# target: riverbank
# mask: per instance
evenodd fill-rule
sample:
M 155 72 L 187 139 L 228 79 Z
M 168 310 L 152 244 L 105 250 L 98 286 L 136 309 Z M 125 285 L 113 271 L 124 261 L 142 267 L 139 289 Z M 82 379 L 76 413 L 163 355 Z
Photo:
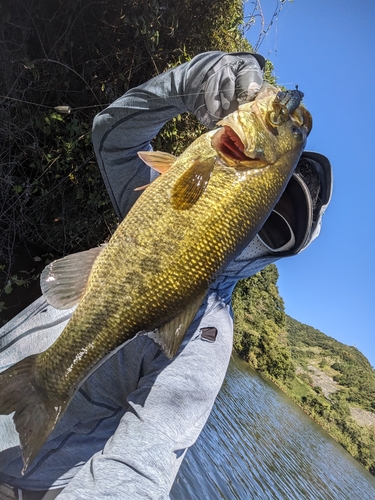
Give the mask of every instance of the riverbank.
M 322 429 L 295 405 L 293 401 L 268 378 L 261 375 L 233 353 L 225 381 L 206 425 L 194 446 L 188 450 L 171 493 L 171 500 L 200 500 L 204 498 L 224 498 L 228 500 L 263 500 L 267 498 L 276 498 L 281 500 L 318 498 L 348 500 L 358 499 L 371 500 L 375 499 L 375 478 Z
M 323 428 L 329 435 L 347 451 L 375 477 L 375 425 L 373 425 L 373 416 L 375 421 L 375 414 L 368 412 L 371 416 L 367 415 L 366 424 L 360 423 L 352 416 L 352 412 L 343 414 L 335 408 L 329 408 L 331 405 L 320 397 L 302 380 L 297 377 L 294 383 L 285 383 L 278 379 L 267 373 L 261 373 L 274 384 L 285 394 L 307 415 L 317 424 Z M 306 394 L 311 394 L 311 397 L 301 396 L 301 386 L 305 387 Z M 300 390 L 292 389 L 298 385 Z

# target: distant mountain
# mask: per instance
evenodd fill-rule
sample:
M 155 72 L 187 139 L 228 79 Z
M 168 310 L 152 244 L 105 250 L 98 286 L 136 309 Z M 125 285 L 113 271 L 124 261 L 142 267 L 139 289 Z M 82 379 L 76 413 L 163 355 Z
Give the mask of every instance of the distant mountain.
M 293 350 L 298 350 L 298 348 L 318 347 L 328 354 L 341 357 L 342 362 L 346 362 L 353 363 L 364 368 L 367 371 L 375 373 L 368 359 L 354 346 L 348 346 L 328 336 L 316 329 L 300 322 L 287 315 L 287 325 L 289 344 L 293 346 Z
M 310 326 L 301 323 L 285 314 L 284 303 L 278 292 L 277 286 L 278 272 L 275 265 L 271 265 L 255 275 L 238 283 L 233 296 L 233 307 L 235 315 L 235 328 L 234 347 L 238 353 L 254 367 L 267 375 L 316 421 L 320 424 L 360 462 L 375 475 L 375 371 L 367 359 L 356 347 L 343 344 Z
M 312 364 L 317 366 L 338 384 L 338 390 L 342 391 L 349 403 L 375 413 L 375 371 L 368 360 L 356 347 L 343 344 L 310 326 L 301 323 L 286 315 L 286 328 L 288 333 L 287 342 L 293 359 L 296 364 L 306 369 L 307 364 Z

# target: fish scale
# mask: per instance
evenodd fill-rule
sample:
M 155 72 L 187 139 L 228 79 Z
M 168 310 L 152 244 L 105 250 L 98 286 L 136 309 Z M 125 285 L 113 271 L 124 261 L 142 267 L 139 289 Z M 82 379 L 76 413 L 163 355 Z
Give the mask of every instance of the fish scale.
M 262 96 L 255 102 L 245 104 L 219 123 L 223 127 L 200 136 L 178 159 L 162 153 L 142 153 L 141 157 L 158 167 L 163 174 L 152 183 L 139 198 L 105 247 L 66 257 L 49 265 L 42 275 L 42 289 L 48 301 L 56 307 L 71 307 L 75 299 L 79 303 L 71 319 L 55 343 L 44 352 L 21 361 L 0 375 L 0 414 L 15 411 L 14 419 L 23 449 L 24 471 L 33 460 L 84 379 L 106 359 L 136 334 L 148 332 L 169 356 L 174 356 L 206 293 L 223 268 L 254 238 L 281 195 L 303 150 L 311 125 L 311 116 L 301 106 L 279 114 L 276 126 L 269 118 L 269 113 L 277 114 L 277 106 L 284 104 L 275 100 L 278 90 L 273 87 L 269 94 Z
M 175 211 L 161 218 L 169 220 L 175 216 L 174 227 L 178 226 L 180 230 L 175 229 L 175 243 L 167 243 L 180 251 L 177 267 L 166 258 L 163 272 L 152 277 L 153 270 L 141 268 L 143 282 L 137 285 L 140 289 L 138 295 L 139 299 L 124 303 L 121 299 L 123 295 L 135 295 L 136 286 L 133 280 L 125 284 L 121 281 L 114 288 L 113 283 L 102 294 L 106 297 L 100 308 L 95 303 L 96 315 L 92 313 L 92 294 L 98 295 L 98 281 L 102 283 L 103 277 L 122 275 L 124 266 L 133 268 L 139 260 L 138 245 L 130 255 L 131 249 L 125 243 L 121 245 L 122 253 L 118 251 L 118 241 L 123 241 L 123 234 L 133 222 L 131 217 L 118 229 L 114 241 L 100 255 L 91 275 L 86 293 L 63 334 L 49 350 L 48 356 L 54 358 L 54 352 L 65 351 L 64 362 L 58 367 L 61 374 L 57 372 L 56 367 L 45 363 L 42 354 L 39 361 L 43 368 L 44 386 L 50 389 L 52 383 L 54 393 L 58 387 L 62 394 L 68 394 L 70 387 L 77 385 L 77 372 L 82 370 L 83 363 L 92 364 L 129 338 L 141 330 L 151 330 L 158 326 L 155 322 L 160 311 L 168 304 L 169 319 L 171 312 L 175 313 L 177 292 L 185 297 L 197 292 L 196 282 L 200 283 L 201 290 L 207 289 L 219 262 L 233 251 L 239 240 L 243 239 L 248 232 L 249 221 L 254 220 L 256 211 L 252 207 L 252 203 L 244 203 L 249 197 L 244 189 L 225 189 L 223 176 L 218 176 L 219 190 L 213 177 L 211 189 L 220 193 L 220 200 L 215 203 L 216 212 L 211 219 L 211 227 L 204 225 L 192 227 L 190 220 L 191 214 L 182 214 Z M 143 229 L 139 244 L 144 248 L 146 258 L 158 249 L 160 233 L 154 230 L 151 210 L 147 210 L 146 218 L 150 222 Z M 91 343 L 91 336 L 96 336 L 99 328 L 105 341 L 100 342 L 100 350 L 91 349 L 92 355 L 87 354 L 82 360 L 76 361 L 77 342 L 81 339 L 82 349 L 86 349 Z M 230 219 L 226 216 L 229 204 L 228 195 L 223 196 L 223 191 L 229 191 L 238 208 L 238 202 L 244 199 L 239 208 L 232 210 Z M 212 202 L 207 188 L 207 202 L 201 198 L 194 209 L 198 214 L 205 211 Z M 97 318 L 100 310 L 105 324 L 92 324 L 93 317 Z M 165 205 L 168 201 L 168 195 L 159 195 L 157 202 Z M 252 197 L 256 201 L 261 195 L 251 188 Z M 239 226 L 239 221 L 245 219 L 235 234 L 232 226 Z M 177 167 L 171 181 L 180 176 Z M 109 313 L 113 308 L 121 311 L 114 315 Z M 65 374 L 69 367 L 74 364 L 74 369 Z M 192 256 L 196 257 L 196 265 L 192 264 Z M 167 181 L 161 177 L 164 189 Z M 112 318 L 111 322 L 107 324 L 107 318 Z M 217 244 L 216 239 L 221 240 L 221 244 Z M 204 252 L 206 259 L 201 259 Z M 126 258 L 121 257 L 123 251 Z M 184 232 L 185 239 L 181 240 Z

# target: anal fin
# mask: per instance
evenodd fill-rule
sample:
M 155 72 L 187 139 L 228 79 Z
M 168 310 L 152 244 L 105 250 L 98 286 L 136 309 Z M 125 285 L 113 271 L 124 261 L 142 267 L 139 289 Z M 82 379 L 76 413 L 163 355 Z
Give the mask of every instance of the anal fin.
M 156 342 L 160 346 L 164 353 L 169 358 L 173 358 L 177 352 L 185 335 L 200 307 L 206 294 L 206 292 L 196 298 L 194 301 L 177 316 L 167 323 L 152 332 L 146 334 Z

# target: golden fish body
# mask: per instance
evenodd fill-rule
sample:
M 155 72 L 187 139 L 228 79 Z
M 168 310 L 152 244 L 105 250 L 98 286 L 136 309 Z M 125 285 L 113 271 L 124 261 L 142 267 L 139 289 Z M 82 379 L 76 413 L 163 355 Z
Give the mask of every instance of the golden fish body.
M 100 362 L 139 332 L 152 332 L 170 357 L 175 354 L 209 287 L 226 264 L 252 240 L 270 213 L 284 189 L 303 150 L 311 125 L 310 114 L 300 106 L 290 112 L 276 126 L 270 114 L 275 107 L 277 89 L 267 89 L 270 95 L 244 105 L 220 122 L 221 128 L 202 135 L 178 158 L 158 153 L 141 153 L 148 164 L 162 164 L 166 172 L 154 181 L 139 198 L 108 243 L 95 259 L 85 251 L 81 258 L 94 261 L 85 289 L 73 316 L 56 342 L 43 353 L 27 358 L 0 375 L 0 413 L 16 411 L 14 419 L 24 451 L 25 469 L 36 455 L 82 381 Z M 69 257 L 52 264 L 44 274 L 44 293 L 59 305 L 66 291 L 56 293 L 59 273 L 64 274 L 71 261 Z M 35 413 L 35 398 L 41 398 L 42 411 Z M 17 375 L 22 372 L 22 387 Z M 38 395 L 30 398 L 30 390 Z M 34 412 L 32 417 L 27 416 L 29 411 Z

